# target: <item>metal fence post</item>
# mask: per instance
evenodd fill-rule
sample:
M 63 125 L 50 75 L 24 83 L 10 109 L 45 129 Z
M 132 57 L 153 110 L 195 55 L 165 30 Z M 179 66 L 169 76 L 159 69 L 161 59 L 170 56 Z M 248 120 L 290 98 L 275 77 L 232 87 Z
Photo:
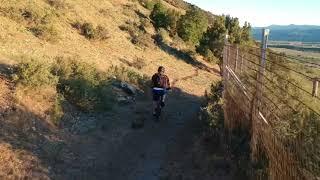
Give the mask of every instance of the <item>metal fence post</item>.
M 258 82 L 257 89 L 257 102 L 258 110 L 260 110 L 261 106 L 262 96 L 263 78 L 265 73 L 266 61 L 266 53 L 268 40 L 269 34 L 269 29 L 263 29 L 262 32 L 261 50 L 261 58 L 260 62 L 259 71 L 257 77 L 257 84 Z
M 319 79 L 314 79 L 313 82 L 313 92 L 312 93 L 314 97 L 318 97 L 319 82 Z
M 224 90 L 223 97 L 225 97 L 225 92 L 227 89 L 227 69 L 226 69 L 228 61 L 228 35 L 225 36 L 223 51 L 223 55 L 222 70 L 221 68 L 223 78 L 223 82 Z
M 242 73 L 243 69 L 243 61 L 244 57 L 243 56 L 245 55 L 241 55 L 240 68 L 240 73 Z
M 235 64 L 234 70 L 235 72 L 236 73 L 238 65 L 239 54 L 239 50 L 237 45 L 236 47 L 236 51 Z
M 229 58 L 229 51 L 230 51 L 228 43 L 228 37 L 230 36 L 226 35 L 225 38 L 224 42 L 223 57 L 223 70 L 222 68 L 223 72 L 224 80 L 226 80 L 228 76 L 228 72 L 227 72 L 226 68 L 228 65 L 230 56 Z

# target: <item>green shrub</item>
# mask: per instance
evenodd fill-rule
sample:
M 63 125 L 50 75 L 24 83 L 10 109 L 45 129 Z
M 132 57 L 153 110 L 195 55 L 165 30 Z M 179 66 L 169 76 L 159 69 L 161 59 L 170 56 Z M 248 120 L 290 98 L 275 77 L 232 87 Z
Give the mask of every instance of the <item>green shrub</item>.
M 211 50 L 207 50 L 205 54 L 205 57 L 207 61 L 214 63 L 219 63 L 215 60 L 217 60 L 214 55 L 212 51 Z
M 222 97 L 223 85 L 221 81 L 217 82 L 219 83 L 213 84 L 212 83 L 211 87 L 209 94 L 206 95 L 208 101 L 206 107 L 203 108 L 200 115 L 200 119 L 203 120 L 206 126 L 208 132 L 210 136 L 214 137 L 215 140 L 219 141 L 220 138 L 223 134 L 224 121 L 223 104 Z
M 94 26 L 90 23 L 84 23 L 83 25 L 82 23 L 81 30 L 81 34 L 87 38 L 88 39 L 94 39 L 95 35 L 95 30 Z
M 132 64 L 132 66 L 140 70 L 144 67 L 146 66 L 146 64 L 144 60 L 145 59 L 139 58 L 138 58 L 135 60 L 134 61 Z
M 208 28 L 206 32 L 204 33 L 202 38 L 201 38 L 199 46 L 197 46 L 197 52 L 199 53 L 205 57 L 211 56 L 210 50 L 212 52 L 214 56 L 218 58 L 221 62 L 222 60 L 222 54 L 224 43 L 224 41 L 225 35 L 227 31 L 225 27 L 225 22 L 224 18 L 220 16 L 216 18 L 214 22 L 212 27 Z
M 125 25 L 120 25 L 119 28 L 120 30 L 128 32 L 131 37 L 136 35 L 139 31 L 138 24 L 134 22 L 127 21 Z
M 77 77 L 77 78 L 68 79 L 64 81 L 63 81 L 61 90 L 68 100 L 77 106 L 81 109 L 85 111 L 95 111 L 110 110 L 114 101 L 113 96 L 111 85 L 106 82 L 100 82 L 97 84 L 91 83 L 93 82 L 89 80 L 81 77 Z
M 145 18 L 140 18 L 140 25 L 142 29 L 143 27 L 143 31 L 144 30 L 149 27 L 152 27 L 152 24 L 149 19 Z
M 144 28 L 139 25 L 135 22 L 128 21 L 125 25 L 122 25 L 118 27 L 123 31 L 127 31 L 129 34 L 131 38 L 132 39 L 130 39 L 132 43 L 142 48 L 147 47 L 151 47 L 154 43 L 152 36 L 144 31 Z
M 39 38 L 47 41 L 54 42 L 58 41 L 59 37 L 59 33 L 57 29 L 52 25 L 42 24 L 29 28 L 30 32 L 32 32 L 34 35 L 35 36 Z
M 131 42 L 136 45 L 142 48 L 149 47 L 153 46 L 154 44 L 154 40 L 153 40 L 151 35 L 146 33 L 141 32 L 140 31 L 137 35 L 133 36 Z
M 72 24 L 73 29 L 74 28 L 77 29 L 80 33 L 82 35 L 88 39 L 91 40 L 105 40 L 111 37 L 108 30 L 104 27 L 100 25 L 99 25 L 95 28 L 92 23 L 82 23 L 78 21 Z
M 15 69 L 15 73 L 13 76 L 14 80 L 18 83 L 20 83 L 26 86 L 34 87 L 50 85 L 55 85 L 59 81 L 58 80 L 57 76 L 56 76 L 51 73 L 52 67 L 51 63 L 43 62 L 33 59 L 27 60 L 29 59 L 23 59 L 23 61 L 17 65 Z
M 30 24 L 39 24 L 41 20 L 41 18 L 39 14 L 32 10 L 28 9 L 19 10 L 21 11 L 21 14 L 22 18 Z
M 154 8 L 155 2 L 154 0 L 139 0 L 141 5 L 145 7 L 146 9 L 151 10 Z
M 47 0 L 48 4 L 53 7 L 57 9 L 64 9 L 66 7 L 65 0 Z
M 181 17 L 178 23 L 178 26 L 177 31 L 179 36 L 185 41 L 192 44 L 198 44 L 200 39 L 201 39 L 203 34 L 206 30 L 208 26 L 208 20 L 206 15 L 199 9 L 195 7 L 190 8 L 186 13 L 186 14 Z
M 204 42 L 202 41 L 201 40 L 200 44 L 198 47 L 197 45 L 196 52 L 203 56 L 206 61 L 214 63 L 217 63 L 216 59 L 217 61 L 217 59 L 214 54 L 211 50 L 209 46 L 202 44 L 201 42 Z
M 167 15 L 167 10 L 160 1 L 155 4 L 153 9 L 150 15 L 150 17 L 153 21 L 155 27 L 158 28 L 168 28 L 169 24 L 169 19 Z
M 84 111 L 97 111 L 110 110 L 114 101 L 114 97 L 111 86 L 111 82 L 107 76 L 101 72 L 98 72 L 96 68 L 92 65 L 88 63 L 78 61 L 74 59 L 70 58 L 63 58 L 59 57 L 55 66 L 54 69 L 55 74 L 59 77 L 59 82 L 58 89 L 66 98 L 70 102 L 74 104 Z
M 34 8 L 30 8 L 32 7 L 21 10 L 20 8 L 19 13 L 21 17 L 15 20 L 25 25 L 26 29 L 30 31 L 33 35 L 43 40 L 48 41 L 55 42 L 60 39 L 59 38 L 59 32 L 57 28 L 55 26 L 53 22 L 52 24 L 54 17 L 55 19 L 56 14 L 49 11 L 44 13 Z
M 168 24 L 168 31 L 169 31 L 171 36 L 175 36 L 177 33 L 178 22 L 180 18 L 180 13 L 174 10 L 168 10 L 167 14 Z
M 59 125 L 61 119 L 64 114 L 62 104 L 64 100 L 63 96 L 59 95 L 57 95 L 55 99 L 55 101 L 53 105 L 53 107 L 51 111 L 51 118 L 52 122 L 56 125 Z
M 148 86 L 148 82 L 150 78 L 144 75 L 140 75 L 140 74 L 130 69 L 123 66 L 112 66 L 108 71 L 109 77 L 114 77 L 118 80 L 130 83 L 135 85 L 142 89 L 146 89 Z
M 167 44 L 168 44 L 170 40 L 169 34 L 168 33 L 165 29 L 161 28 L 162 29 L 159 29 L 157 34 L 158 38 L 161 38 L 157 40 L 161 41 L 159 42 L 163 42 Z
M 99 24 L 96 28 L 95 39 L 101 40 L 105 40 L 111 37 L 110 36 L 110 35 L 108 30 L 104 27 L 100 25 Z

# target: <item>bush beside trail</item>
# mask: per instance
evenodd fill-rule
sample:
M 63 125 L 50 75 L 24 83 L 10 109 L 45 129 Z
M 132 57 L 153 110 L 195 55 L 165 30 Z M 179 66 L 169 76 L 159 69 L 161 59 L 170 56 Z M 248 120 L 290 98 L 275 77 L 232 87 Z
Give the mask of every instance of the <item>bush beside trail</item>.
M 26 87 L 39 88 L 46 86 L 55 87 L 60 95 L 56 98 L 56 102 L 52 111 L 52 115 L 60 118 L 62 96 L 71 103 L 78 107 L 82 110 L 87 112 L 111 110 L 115 102 L 115 95 L 113 89 L 113 81 L 121 81 L 136 85 L 139 88 L 145 88 L 146 82 L 148 78 L 139 74 L 134 71 L 124 67 L 111 66 L 106 72 L 99 72 L 94 65 L 71 58 L 57 57 L 55 62 L 50 63 L 32 59 L 23 61 L 16 66 L 13 78 L 16 83 Z M 56 117 L 54 121 L 58 122 Z

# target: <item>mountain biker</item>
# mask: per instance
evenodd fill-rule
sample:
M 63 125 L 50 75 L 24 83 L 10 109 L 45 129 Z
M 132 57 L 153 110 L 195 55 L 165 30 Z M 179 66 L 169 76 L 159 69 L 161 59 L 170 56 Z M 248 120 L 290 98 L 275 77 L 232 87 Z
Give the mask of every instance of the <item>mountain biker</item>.
M 153 113 L 154 117 L 156 114 L 156 110 L 159 100 L 161 100 L 161 106 L 164 107 L 165 105 L 165 99 L 167 91 L 171 89 L 170 84 L 170 82 L 168 76 L 165 75 L 165 69 L 162 65 L 158 68 L 158 72 L 153 75 L 152 78 L 152 85 L 153 103 Z

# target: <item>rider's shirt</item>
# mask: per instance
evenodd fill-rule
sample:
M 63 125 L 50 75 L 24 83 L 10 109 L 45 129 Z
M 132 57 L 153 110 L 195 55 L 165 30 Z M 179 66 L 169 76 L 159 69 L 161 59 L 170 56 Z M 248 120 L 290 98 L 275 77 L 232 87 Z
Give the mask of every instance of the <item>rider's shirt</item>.
M 164 89 L 170 88 L 170 83 L 169 79 L 166 75 L 162 75 L 162 74 L 157 73 L 153 75 L 152 78 L 152 87 L 155 88 L 155 87 L 158 88 L 166 88 Z

